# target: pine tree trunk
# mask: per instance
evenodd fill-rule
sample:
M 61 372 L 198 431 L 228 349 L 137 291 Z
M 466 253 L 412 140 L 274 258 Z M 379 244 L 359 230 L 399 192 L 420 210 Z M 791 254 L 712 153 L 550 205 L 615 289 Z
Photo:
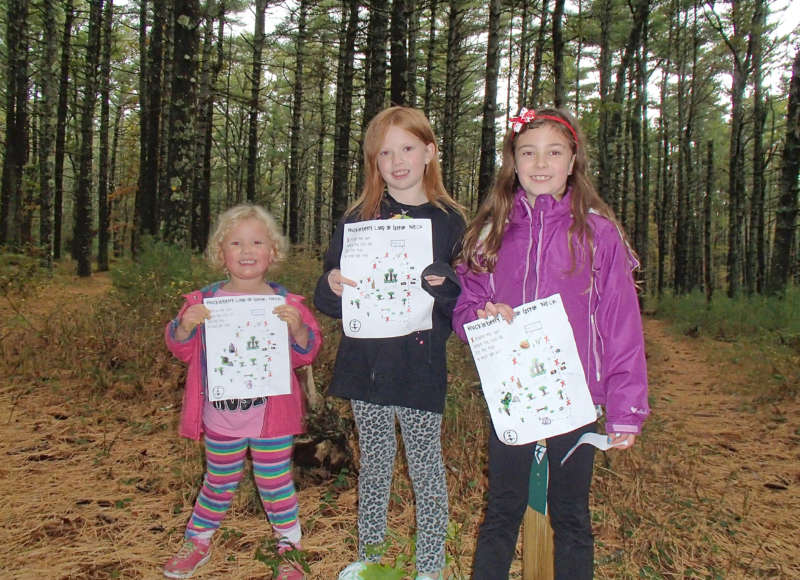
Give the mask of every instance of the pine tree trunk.
M 769 293 L 776 295 L 783 294 L 793 274 L 797 272 L 797 256 L 795 252 L 796 222 L 798 211 L 798 177 L 800 173 L 800 47 L 794 57 L 789 88 L 786 122 L 786 130 L 781 171 L 781 188 L 776 211 L 773 254 L 769 280 Z
M 41 117 L 39 122 L 40 134 L 38 150 L 39 156 L 39 201 L 40 213 L 39 244 L 42 251 L 42 260 L 44 267 L 51 270 L 53 255 L 52 249 L 53 233 L 52 209 L 53 205 L 53 152 L 55 140 L 55 119 L 57 92 L 56 56 L 57 52 L 56 15 L 54 0 L 44 0 L 42 5 L 43 15 L 42 23 L 44 28 L 43 33 L 45 46 L 40 65 L 40 75 L 41 99 L 39 104 Z
M 85 81 L 80 113 L 79 132 L 80 145 L 79 150 L 79 174 L 75 193 L 73 238 L 77 267 L 77 274 L 82 277 L 91 276 L 92 208 L 91 188 L 92 182 L 92 161 L 94 110 L 97 98 L 98 68 L 100 57 L 100 43 L 103 0 L 91 0 L 89 4 L 90 12 L 88 30 L 87 50 L 85 61 Z
M 256 178 L 258 159 L 258 121 L 263 49 L 265 38 L 264 30 L 265 26 L 265 13 L 267 0 L 255 0 L 255 17 L 253 43 L 253 59 L 251 73 L 251 96 L 249 104 L 248 143 L 246 194 L 248 202 L 253 202 L 257 199 L 256 184 Z
M 342 0 L 342 29 L 340 35 L 339 57 L 337 71 L 337 84 L 334 125 L 335 129 L 333 159 L 331 205 L 331 224 L 336 223 L 344 213 L 348 204 L 348 177 L 353 90 L 355 41 L 358 24 L 358 0 Z
M 456 195 L 455 168 L 455 141 L 456 127 L 458 122 L 461 81 L 459 73 L 460 63 L 460 57 L 463 51 L 464 30 L 463 32 L 464 12 L 463 3 L 454 0 L 450 0 L 449 7 L 445 91 L 445 97 L 442 136 L 442 166 L 443 180 L 446 188 L 452 195 Z
M 714 160 L 713 156 L 714 144 L 713 140 L 709 139 L 707 145 L 706 173 L 703 212 L 704 225 L 703 234 L 704 280 L 705 295 L 707 303 L 711 303 L 714 290 L 714 275 L 712 245 L 712 199 L 714 188 Z
M 566 105 L 565 89 L 564 87 L 565 83 L 563 71 L 564 55 L 564 43 L 562 31 L 562 20 L 564 12 L 565 0 L 555 0 L 552 17 L 553 69 L 554 95 L 554 105 L 557 107 L 562 107 Z
M 542 0 L 537 39 L 535 45 L 533 63 L 533 71 L 529 82 L 530 86 L 530 95 L 526 106 L 534 109 L 539 107 L 541 98 L 541 81 L 543 57 L 545 46 L 549 12 L 548 7 L 549 0 Z
M 437 0 L 430 0 L 430 16 L 429 23 L 428 44 L 426 54 L 425 89 L 423 110 L 426 117 L 430 118 L 431 112 L 431 104 L 433 85 L 433 73 L 436 50 L 436 32 L 437 10 L 438 4 Z
M 752 106 L 753 126 L 752 131 L 753 147 L 752 152 L 753 176 L 750 211 L 750 233 L 747 254 L 747 290 L 750 294 L 764 292 L 766 271 L 765 240 L 765 226 L 764 219 L 766 187 L 764 178 L 765 164 L 763 134 L 767 114 L 764 104 L 762 81 L 762 58 L 767 6 L 763 0 L 757 0 L 753 19 L 752 46 L 752 67 L 753 81 Z
M 173 26 L 174 52 L 169 114 L 169 142 L 167 160 L 168 197 L 165 201 L 165 224 L 164 239 L 172 243 L 187 246 L 190 242 L 191 210 L 195 156 L 195 114 L 197 102 L 197 57 L 199 18 L 199 0 L 177 0 L 174 7 Z
M 408 33 L 408 15 L 406 5 L 406 0 L 392 0 L 392 8 L 390 30 L 391 46 L 390 50 L 391 64 L 391 105 L 408 105 L 408 49 L 406 44 Z
M 479 178 L 478 185 L 478 204 L 480 204 L 489 192 L 494 178 L 496 150 L 495 140 L 496 130 L 495 126 L 499 59 L 499 25 L 501 6 L 501 0 L 489 0 L 489 20 L 487 34 L 488 38 L 484 98 L 482 116 L 482 125 Z
M 303 71 L 306 36 L 306 20 L 308 8 L 308 0 L 301 0 L 299 8 L 297 37 L 296 42 L 296 56 L 290 141 L 289 194 L 289 239 L 294 244 L 299 244 L 302 238 L 300 227 L 301 200 L 300 195 L 300 172 L 301 138 L 303 107 L 304 75 Z
M 6 25 L 7 29 L 6 51 L 7 55 L 6 80 L 6 116 L 5 153 L 3 162 L 2 179 L 0 194 L 0 245 L 7 244 L 13 248 L 21 243 L 21 215 L 23 207 L 22 188 L 24 168 L 29 156 L 27 99 L 28 95 L 27 27 L 28 17 L 28 0 L 8 0 Z
M 416 108 L 417 104 L 417 39 L 419 31 L 419 8 L 417 5 L 417 0 L 405 0 L 408 17 L 408 48 L 407 69 L 407 91 L 408 95 L 407 102 L 410 107 Z
M 113 0 L 106 0 L 102 24 L 102 41 L 100 69 L 100 103 L 101 107 L 99 133 L 98 213 L 98 239 L 97 262 L 98 271 L 107 271 L 109 267 L 109 251 L 110 225 L 108 201 L 109 183 L 109 154 L 110 101 L 111 61 L 113 6 Z
M 53 256 L 55 260 L 60 260 L 62 253 L 63 193 L 63 171 L 65 155 L 66 129 L 68 108 L 69 74 L 71 55 L 71 48 L 72 26 L 74 18 L 73 0 L 65 0 L 64 9 L 64 22 L 61 45 L 60 76 L 58 94 L 58 103 L 56 123 L 56 133 L 54 167 L 53 231 Z

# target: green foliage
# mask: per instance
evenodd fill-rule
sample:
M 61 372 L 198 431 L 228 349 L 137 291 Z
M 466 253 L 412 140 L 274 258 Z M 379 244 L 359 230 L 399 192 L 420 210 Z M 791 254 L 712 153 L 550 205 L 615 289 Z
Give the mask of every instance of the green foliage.
M 33 290 L 37 288 L 50 277 L 50 271 L 42 267 L 40 258 L 25 254 L 0 252 L 0 292 L 7 295 L 11 292 L 29 296 L 34 294 Z
M 163 320 L 165 313 L 168 317 L 176 313 L 181 301 L 181 295 L 206 285 L 215 278 L 210 268 L 189 250 L 148 238 L 143 241 L 142 248 L 136 260 L 125 260 L 112 270 L 111 275 L 116 296 L 122 304 L 139 314 L 144 313 L 148 320 L 148 315 Z
M 657 317 L 669 319 L 685 332 L 694 332 L 719 339 L 730 340 L 761 338 L 772 335 L 781 340 L 780 337 L 800 337 L 800 288 L 792 287 L 787 290 L 786 296 L 782 299 L 757 295 L 740 297 L 733 299 L 723 295 L 715 296 L 711 304 L 707 303 L 704 296 L 698 292 L 685 296 L 668 296 L 661 299 L 657 306 Z
M 301 567 L 306 574 L 310 574 L 310 567 L 307 561 L 307 554 L 304 550 L 294 549 L 286 550 L 281 553 L 278 548 L 278 540 L 272 537 L 262 539 L 261 543 L 257 548 L 254 558 L 268 566 L 271 570 L 273 578 L 278 578 L 278 567 L 285 562 Z

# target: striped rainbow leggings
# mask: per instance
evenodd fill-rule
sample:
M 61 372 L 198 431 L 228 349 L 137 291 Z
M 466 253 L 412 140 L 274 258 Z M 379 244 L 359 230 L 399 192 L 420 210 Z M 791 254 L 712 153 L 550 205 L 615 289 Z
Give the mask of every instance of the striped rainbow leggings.
M 205 440 L 207 469 L 203 483 L 185 533 L 185 538 L 195 538 L 208 541 L 219 527 L 231 503 L 242 476 L 248 447 L 252 456 L 254 478 L 267 516 L 280 543 L 285 544 L 299 545 L 301 536 L 300 524 L 298 518 L 298 502 L 293 481 L 291 460 L 293 444 L 293 436 L 270 439 L 250 438 L 230 438 L 206 433 Z

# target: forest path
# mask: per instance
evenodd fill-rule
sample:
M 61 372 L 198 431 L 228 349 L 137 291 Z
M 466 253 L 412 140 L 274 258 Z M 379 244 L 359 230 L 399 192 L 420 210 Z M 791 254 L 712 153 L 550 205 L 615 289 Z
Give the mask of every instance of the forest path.
M 735 360 L 735 345 L 671 334 L 665 322 L 645 319 L 653 413 L 633 450 L 599 455 L 592 500 L 597 542 L 597 578 L 800 578 L 800 521 L 800 441 L 798 400 L 754 404 L 751 393 L 754 377 Z M 18 578 L 159 578 L 161 566 L 176 547 L 203 471 L 201 446 L 176 437 L 178 395 L 137 394 L 130 389 L 100 393 L 95 387 L 80 383 L 67 368 L 47 368 L 45 356 L 37 369 L 6 376 L 0 386 L 0 536 L 0 576 Z M 299 490 L 306 548 L 311 554 L 311 579 L 332 580 L 352 549 L 355 489 L 331 496 L 331 482 Z M 55 281 L 38 296 L 2 309 L 0 337 L 8 342 L 15 324 L 41 328 L 54 317 L 87 317 L 111 285 L 106 274 Z M 216 542 L 215 555 L 197 578 L 269 578 L 266 566 L 251 557 L 264 531 L 263 516 L 247 497 L 240 493 Z M 480 518 L 482 505 L 460 506 L 458 497 L 450 498 L 454 511 L 475 513 L 468 534 Z M 473 538 L 465 538 L 460 549 L 468 569 Z M 511 577 L 520 578 L 518 562 Z

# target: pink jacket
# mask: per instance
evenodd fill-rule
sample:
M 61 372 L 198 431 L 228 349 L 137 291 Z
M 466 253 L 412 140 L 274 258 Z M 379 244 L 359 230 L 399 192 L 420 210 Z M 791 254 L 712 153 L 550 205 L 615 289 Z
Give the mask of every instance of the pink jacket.
M 185 301 L 177 317 L 166 325 L 165 338 L 168 349 L 181 361 L 188 363 L 188 368 L 182 407 L 179 431 L 180 436 L 198 440 L 202 433 L 202 413 L 206 387 L 206 364 L 204 334 L 195 329 L 185 341 L 177 341 L 174 334 L 183 313 L 189 306 L 203 302 L 204 297 L 213 297 L 224 283 L 218 282 L 203 289 L 184 295 Z M 304 394 L 295 373 L 291 372 L 291 394 L 268 397 L 261 436 L 265 438 L 281 437 L 303 432 L 303 419 L 305 412 Z M 322 339 L 318 323 L 309 309 L 303 303 L 304 297 L 290 293 L 281 285 L 270 281 L 270 286 L 290 304 L 300 311 L 303 321 L 309 328 L 309 342 L 306 349 L 301 349 L 296 343 L 290 346 L 292 369 L 312 363 L 321 347 Z

